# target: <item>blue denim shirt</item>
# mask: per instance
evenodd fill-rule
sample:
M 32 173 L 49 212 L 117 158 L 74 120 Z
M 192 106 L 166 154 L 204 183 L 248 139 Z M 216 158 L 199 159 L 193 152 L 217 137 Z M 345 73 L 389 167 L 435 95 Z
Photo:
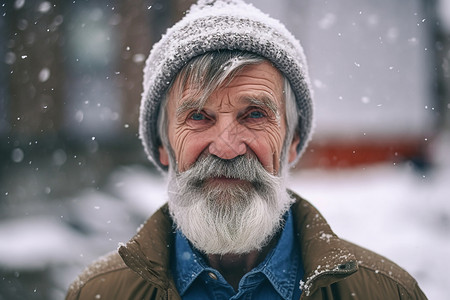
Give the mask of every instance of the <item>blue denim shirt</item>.
M 213 299 L 218 300 L 227 299 L 243 299 L 247 300 L 254 299 L 262 300 L 267 299 L 299 299 L 301 294 L 300 281 L 303 276 L 303 269 L 299 251 L 295 246 L 295 237 L 292 213 L 289 211 L 285 217 L 285 225 L 278 242 L 275 248 L 271 250 L 263 262 L 246 274 L 241 279 L 237 293 L 218 271 L 208 266 L 198 250 L 194 249 L 181 232 L 177 230 L 175 238 L 175 261 L 173 267 L 176 287 L 183 300 Z

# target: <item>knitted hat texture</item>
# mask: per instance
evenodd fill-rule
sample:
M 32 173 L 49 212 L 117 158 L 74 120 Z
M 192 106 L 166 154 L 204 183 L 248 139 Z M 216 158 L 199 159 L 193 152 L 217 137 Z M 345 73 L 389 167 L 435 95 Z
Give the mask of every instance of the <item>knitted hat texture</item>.
M 297 159 L 300 157 L 311 137 L 313 112 L 312 95 L 305 56 L 299 41 L 278 21 L 263 13 L 252 5 L 239 0 L 200 0 L 189 9 L 184 17 L 164 34 L 159 42 L 154 45 L 146 62 L 144 69 L 143 89 L 140 112 L 140 136 L 145 150 L 150 160 L 161 170 L 168 170 L 160 162 L 158 149 L 161 144 L 159 139 L 157 121 L 160 105 L 170 84 L 189 60 L 204 53 L 219 50 L 240 50 L 255 53 L 271 61 L 276 68 L 280 70 L 289 81 L 294 92 L 298 109 L 300 142 L 297 151 Z

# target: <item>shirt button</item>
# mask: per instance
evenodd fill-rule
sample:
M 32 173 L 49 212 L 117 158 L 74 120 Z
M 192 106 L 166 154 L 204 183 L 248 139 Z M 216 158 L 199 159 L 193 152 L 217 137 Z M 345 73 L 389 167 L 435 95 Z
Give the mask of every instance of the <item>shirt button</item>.
M 216 280 L 218 279 L 216 275 L 212 272 L 209 272 L 208 274 L 211 279 Z

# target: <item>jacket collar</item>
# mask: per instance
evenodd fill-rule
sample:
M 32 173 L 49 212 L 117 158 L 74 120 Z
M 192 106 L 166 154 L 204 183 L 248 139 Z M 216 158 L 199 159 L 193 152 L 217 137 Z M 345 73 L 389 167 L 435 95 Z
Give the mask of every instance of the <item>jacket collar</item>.
M 118 250 L 120 255 L 127 266 L 133 270 L 146 280 L 163 289 L 167 289 L 171 285 L 174 287 L 173 279 L 170 273 L 170 256 L 173 251 L 174 241 L 174 234 L 173 223 L 168 210 L 168 206 L 166 203 L 148 219 L 141 227 L 137 234 L 125 245 L 121 245 Z
M 318 288 L 334 283 L 357 271 L 357 262 L 355 256 L 345 247 L 344 243 L 334 234 L 321 214 L 309 203 L 290 191 L 291 196 L 297 200 L 292 207 L 295 229 L 300 250 L 305 274 L 300 286 L 307 296 L 312 293 Z M 171 270 L 170 257 L 173 252 L 174 244 L 174 233 L 173 224 L 169 212 L 166 204 L 147 220 L 135 236 L 125 245 L 119 246 L 119 253 L 127 266 L 148 281 L 161 288 L 176 290 Z
M 327 286 L 344 278 L 356 272 L 358 268 L 356 258 L 353 253 L 349 251 L 342 240 L 337 237 L 321 214 L 311 204 L 294 193 L 290 192 L 291 196 L 296 199 L 292 209 L 296 226 L 296 231 L 298 244 L 301 250 L 301 255 L 305 274 L 301 284 L 302 291 L 308 296 L 313 293 L 319 287 Z

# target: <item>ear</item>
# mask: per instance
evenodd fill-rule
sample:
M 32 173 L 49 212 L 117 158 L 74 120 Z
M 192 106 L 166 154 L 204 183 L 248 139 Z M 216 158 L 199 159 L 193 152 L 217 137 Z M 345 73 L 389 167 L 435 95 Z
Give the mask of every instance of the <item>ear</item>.
M 159 146 L 159 159 L 162 165 L 167 166 L 169 165 L 169 162 L 168 153 L 164 146 Z
M 293 162 L 296 159 L 297 155 L 297 148 L 300 142 L 300 138 L 298 134 L 296 132 L 289 147 L 288 151 L 289 163 Z

